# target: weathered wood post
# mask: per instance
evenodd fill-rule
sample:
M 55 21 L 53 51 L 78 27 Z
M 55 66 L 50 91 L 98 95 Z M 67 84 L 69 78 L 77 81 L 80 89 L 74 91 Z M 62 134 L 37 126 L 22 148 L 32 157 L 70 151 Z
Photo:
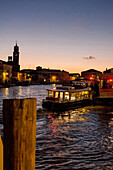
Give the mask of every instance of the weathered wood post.
M 36 106 L 37 100 L 34 98 L 30 99 L 4 99 L 3 102 L 3 111 L 4 131 L 4 170 L 35 170 L 35 156 L 36 136 Z
M 3 170 L 3 145 L 1 137 L 1 134 L 0 136 L 0 170 Z

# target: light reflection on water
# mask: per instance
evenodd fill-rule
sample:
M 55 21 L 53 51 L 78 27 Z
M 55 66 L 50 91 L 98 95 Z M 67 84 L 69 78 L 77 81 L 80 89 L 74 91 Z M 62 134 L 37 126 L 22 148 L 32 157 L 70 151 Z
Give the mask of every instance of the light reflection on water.
M 93 169 L 97 170 L 98 169 L 113 169 L 113 115 L 111 111 L 113 108 L 101 107 L 87 107 L 81 108 L 63 113 L 51 113 L 49 112 L 45 114 L 44 112 L 38 114 L 37 127 L 37 135 L 36 139 L 37 139 L 36 162 L 36 169 Z
M 38 86 L 17 87 L 11 88 L 4 89 L 0 89 L 0 112 L 2 109 L 3 99 L 8 98 L 14 98 L 14 91 L 17 98 L 28 98 L 33 97 L 37 98 L 37 107 L 38 111 L 37 114 L 37 118 L 36 149 L 36 169 L 46 170 L 47 169 L 95 169 L 93 170 L 113 169 L 113 108 L 105 107 L 97 106 L 99 107 L 93 107 L 95 106 L 81 108 L 65 112 L 59 113 L 46 112 L 41 110 L 41 105 L 42 99 L 46 97 L 46 89 L 53 87 L 50 85 L 46 86 L 42 85 L 36 85 Z
M 2 111 L 3 99 L 15 98 L 16 95 L 16 98 L 37 98 L 37 110 L 41 108 L 42 108 L 42 101 L 46 96 L 46 90 L 47 88 L 51 88 L 54 86 L 50 85 L 47 86 L 43 85 L 35 85 L 31 86 L 18 86 L 7 88 L 0 89 L 0 112 Z

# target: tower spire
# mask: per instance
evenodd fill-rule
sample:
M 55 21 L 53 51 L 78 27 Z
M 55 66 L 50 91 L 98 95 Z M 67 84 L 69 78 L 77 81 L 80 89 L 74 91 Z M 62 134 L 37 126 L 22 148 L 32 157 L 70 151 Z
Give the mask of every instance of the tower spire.
M 17 46 L 17 42 L 16 40 L 16 45 L 14 46 L 13 59 L 13 70 L 15 71 L 19 71 L 20 70 L 19 59 L 19 47 Z

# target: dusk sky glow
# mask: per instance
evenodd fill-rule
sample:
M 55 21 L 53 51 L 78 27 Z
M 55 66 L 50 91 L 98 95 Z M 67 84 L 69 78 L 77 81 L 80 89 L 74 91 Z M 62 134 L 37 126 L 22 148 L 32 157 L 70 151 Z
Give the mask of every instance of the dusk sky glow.
M 18 0 L 10 0 L 8 1 L 0 0 L 0 59 L 6 61 L 8 56 L 13 55 L 13 48 L 16 43 L 16 39 L 18 45 L 20 49 L 20 61 L 21 69 L 26 68 L 34 68 L 34 70 L 36 66 L 41 66 L 45 68 L 51 68 L 65 70 L 71 72 L 79 72 L 84 71 L 91 68 L 101 71 L 105 70 L 107 68 L 113 68 L 113 0 Z M 84 57 L 88 57 L 90 56 L 96 57 L 95 59 L 85 60 Z

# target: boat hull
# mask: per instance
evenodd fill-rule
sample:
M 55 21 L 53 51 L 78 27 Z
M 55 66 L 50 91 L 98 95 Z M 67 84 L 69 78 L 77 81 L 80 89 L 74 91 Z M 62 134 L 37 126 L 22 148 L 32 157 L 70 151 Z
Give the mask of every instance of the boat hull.
M 43 108 L 48 110 L 51 111 L 58 111 L 56 112 L 70 110 L 81 107 L 88 106 L 92 104 L 92 101 L 88 99 L 86 99 L 84 100 L 77 101 L 71 102 L 63 102 L 59 103 L 61 102 L 55 102 L 47 100 L 49 101 L 45 100 L 43 100 L 42 105 Z

